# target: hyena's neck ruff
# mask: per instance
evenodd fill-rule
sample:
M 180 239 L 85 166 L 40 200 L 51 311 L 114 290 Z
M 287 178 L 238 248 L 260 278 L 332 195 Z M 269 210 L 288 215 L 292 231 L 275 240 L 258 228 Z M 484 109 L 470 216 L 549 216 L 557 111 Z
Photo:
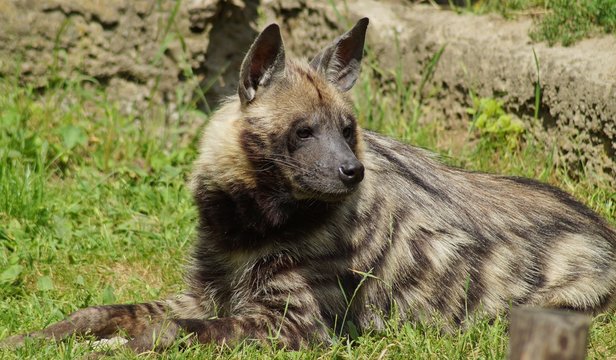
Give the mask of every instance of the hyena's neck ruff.
M 187 275 L 188 292 L 177 299 L 146 304 L 93 307 L 76 312 L 67 319 L 29 336 L 55 338 L 87 333 L 104 338 L 121 330 L 130 336 L 129 347 L 138 351 L 152 349 L 156 336 L 158 347 L 169 346 L 182 330 L 193 334 L 190 341 L 235 343 L 249 339 L 296 348 L 310 341 L 325 342 L 333 331 L 342 331 L 349 320 L 359 329 L 382 328 L 393 307 L 402 319 L 443 320 L 448 327 L 460 323 L 473 311 L 492 316 L 507 311 L 511 305 L 528 304 L 593 312 L 609 307 L 616 289 L 616 232 L 596 214 L 560 190 L 531 180 L 467 172 L 442 165 L 428 152 L 358 128 L 346 93 L 358 77 L 367 20 L 362 18 L 355 27 L 328 46 L 307 65 L 286 59 L 278 27 L 272 24 L 259 35 L 242 64 L 237 98 L 230 99 L 215 115 L 205 130 L 191 185 L 200 216 L 197 238 Z M 24 335 L 8 338 L 7 343 L 23 344 Z
M 191 182 L 194 199 L 199 211 L 201 227 L 224 235 L 218 245 L 221 249 L 236 250 L 249 250 L 276 242 L 273 237 L 287 229 L 295 230 L 304 226 L 309 227 L 313 218 L 322 218 L 339 206 L 338 202 L 325 201 L 317 199 L 295 198 L 292 180 L 285 177 L 284 167 L 298 167 L 289 159 L 285 159 L 285 155 L 278 155 L 280 145 L 286 147 L 284 134 L 280 134 L 280 129 L 276 127 L 268 129 L 250 127 L 268 116 L 256 113 L 242 114 L 239 100 L 235 99 L 227 103 L 223 107 L 211 120 L 204 134 L 204 140 Z M 360 158 L 361 148 L 354 149 Z M 286 242 L 283 235 L 276 240 Z

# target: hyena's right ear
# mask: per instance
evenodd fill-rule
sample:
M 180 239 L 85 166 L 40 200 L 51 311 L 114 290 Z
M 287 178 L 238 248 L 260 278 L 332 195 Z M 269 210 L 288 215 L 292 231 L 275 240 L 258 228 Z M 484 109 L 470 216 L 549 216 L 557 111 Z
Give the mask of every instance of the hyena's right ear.
M 340 91 L 345 92 L 350 90 L 359 76 L 361 60 L 362 61 L 366 30 L 369 22 L 369 18 L 361 18 L 353 28 L 335 40 L 315 56 L 310 63 L 311 67 L 325 75 L 327 79 L 335 85 Z
M 285 54 L 279 26 L 276 24 L 271 24 L 264 29 L 258 36 L 251 46 L 241 65 L 238 92 L 242 105 L 250 103 L 255 97 L 256 92 L 259 87 L 267 87 L 273 79 L 284 71 L 285 61 Z

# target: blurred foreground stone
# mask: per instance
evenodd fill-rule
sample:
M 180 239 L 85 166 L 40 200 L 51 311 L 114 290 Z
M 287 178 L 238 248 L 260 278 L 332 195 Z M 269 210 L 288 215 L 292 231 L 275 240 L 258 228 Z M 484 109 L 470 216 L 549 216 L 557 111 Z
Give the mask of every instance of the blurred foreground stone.
M 591 320 L 589 316 L 578 313 L 556 310 L 523 307 L 513 309 L 511 313 L 510 326 L 510 337 L 509 360 L 549 360 L 553 359 L 566 360 L 583 360 L 586 355 L 589 331 Z

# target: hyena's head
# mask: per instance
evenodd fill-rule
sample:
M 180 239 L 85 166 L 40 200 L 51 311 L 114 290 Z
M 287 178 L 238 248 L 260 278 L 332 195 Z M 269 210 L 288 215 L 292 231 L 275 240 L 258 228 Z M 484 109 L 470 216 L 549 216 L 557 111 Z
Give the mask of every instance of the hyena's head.
M 361 136 L 347 91 L 353 86 L 359 75 L 368 18 L 360 19 L 355 26 L 317 54 L 309 63 L 297 62 L 285 58 L 285 52 L 278 25 L 272 24 L 262 31 L 252 45 L 241 66 L 239 88 L 241 120 L 240 142 L 243 150 L 255 171 L 253 176 L 266 185 L 279 186 L 281 191 L 285 188 L 294 199 L 313 199 L 327 201 L 339 201 L 353 192 L 364 178 L 364 167 L 362 163 Z M 272 177 L 271 169 L 275 169 L 276 179 Z

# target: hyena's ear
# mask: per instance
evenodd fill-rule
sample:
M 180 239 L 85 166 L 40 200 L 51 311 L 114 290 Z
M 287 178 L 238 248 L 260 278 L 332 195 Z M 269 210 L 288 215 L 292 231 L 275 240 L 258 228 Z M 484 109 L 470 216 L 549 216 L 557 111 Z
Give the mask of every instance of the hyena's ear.
M 285 61 L 285 54 L 279 26 L 276 24 L 271 24 L 262 31 L 253 43 L 242 63 L 240 71 L 240 79 L 238 91 L 241 102 L 244 105 L 251 102 L 255 97 L 256 92 L 259 87 L 266 87 L 273 79 L 284 71 Z
M 360 69 L 360 65 L 363 54 L 366 30 L 369 22 L 369 18 L 361 18 L 351 30 L 339 37 L 315 56 L 310 63 L 312 68 L 323 73 L 327 78 L 331 82 L 341 91 L 345 92 L 352 88 L 359 75 Z

